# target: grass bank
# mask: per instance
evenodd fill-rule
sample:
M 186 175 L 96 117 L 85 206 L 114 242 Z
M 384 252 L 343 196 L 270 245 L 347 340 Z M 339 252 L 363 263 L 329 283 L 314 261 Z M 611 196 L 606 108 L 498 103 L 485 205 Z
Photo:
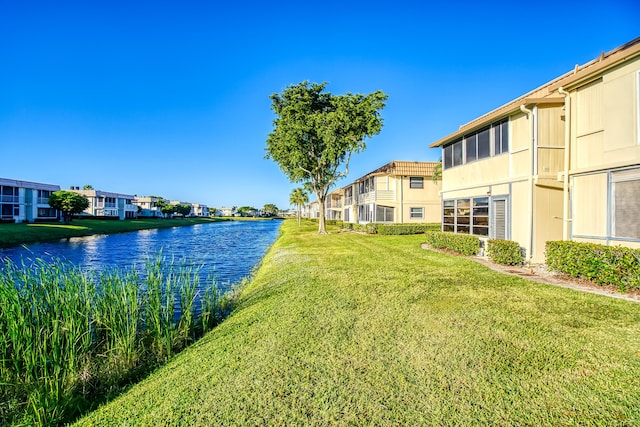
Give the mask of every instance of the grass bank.
M 128 392 L 81 420 L 78 425 L 552 425 L 640 425 L 640 304 L 536 283 L 519 277 L 505 276 L 466 259 L 420 249 L 424 236 L 373 236 L 354 233 L 315 234 L 316 224 L 304 223 L 300 229 L 293 220 L 284 223 L 283 233 L 267 255 L 256 275 L 243 291 L 237 308 L 221 325 Z
M 115 220 L 77 219 L 70 224 L 57 223 L 22 223 L 16 224 L 0 223 L 0 247 L 8 247 L 36 242 L 49 241 L 72 237 L 86 236 L 96 234 L 108 234 L 158 228 L 167 228 L 205 223 L 223 220 L 221 219 L 199 218 L 180 218 L 176 219 L 135 219 L 119 221 Z

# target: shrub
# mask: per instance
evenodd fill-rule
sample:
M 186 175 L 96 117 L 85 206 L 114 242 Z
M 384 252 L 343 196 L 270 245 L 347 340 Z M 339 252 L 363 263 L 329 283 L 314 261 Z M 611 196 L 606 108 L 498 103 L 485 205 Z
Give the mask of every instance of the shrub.
M 630 289 L 640 289 L 640 250 L 616 246 L 609 246 L 587 243 L 564 241 L 548 241 L 546 245 L 546 262 L 550 269 L 561 272 L 573 277 L 587 279 L 601 285 L 616 285 L 621 292 Z
M 475 255 L 478 253 L 480 246 L 480 239 L 474 236 L 468 235 L 449 233 L 437 231 L 429 231 L 425 233 L 426 235 L 426 240 L 429 245 L 435 248 L 442 249 L 448 249 L 466 256 Z
M 408 235 L 424 233 L 428 231 L 440 231 L 440 224 L 427 224 L 425 223 L 421 224 L 417 223 L 415 224 L 379 224 L 377 227 L 377 234 L 384 235 Z
M 492 240 L 488 240 L 488 256 L 490 260 L 496 263 L 506 265 L 516 265 L 520 264 L 524 261 L 519 244 L 515 241 L 491 239 Z
M 439 223 L 393 224 L 374 223 L 362 224 L 355 224 L 347 222 L 338 222 L 337 225 L 344 229 L 362 231 L 369 234 L 392 235 L 405 235 L 418 234 L 430 231 L 439 231 L 441 226 Z

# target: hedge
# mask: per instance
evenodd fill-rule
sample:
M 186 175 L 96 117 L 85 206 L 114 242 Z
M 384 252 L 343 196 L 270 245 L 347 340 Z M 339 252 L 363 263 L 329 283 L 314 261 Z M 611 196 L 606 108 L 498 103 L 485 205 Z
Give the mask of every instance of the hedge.
M 431 246 L 438 249 L 448 249 L 466 256 L 477 255 L 480 247 L 480 239 L 475 236 L 435 231 L 429 231 L 425 233 L 426 235 L 426 242 Z
M 548 241 L 546 245 L 546 262 L 550 269 L 561 272 L 573 277 L 588 279 L 600 285 L 613 285 L 623 292 L 632 289 L 640 289 L 640 249 L 633 249 L 617 246 L 609 246 L 587 243 L 564 241 Z
M 439 223 L 424 223 L 402 224 L 388 224 L 378 223 L 356 224 L 339 221 L 335 224 L 343 229 L 359 231 L 365 232 L 369 234 L 390 235 L 407 235 L 418 234 L 433 230 L 439 230 L 441 226 Z
M 518 242 L 508 240 L 490 239 L 487 243 L 487 255 L 491 261 L 499 264 L 508 265 L 517 265 L 523 263 L 524 259 Z

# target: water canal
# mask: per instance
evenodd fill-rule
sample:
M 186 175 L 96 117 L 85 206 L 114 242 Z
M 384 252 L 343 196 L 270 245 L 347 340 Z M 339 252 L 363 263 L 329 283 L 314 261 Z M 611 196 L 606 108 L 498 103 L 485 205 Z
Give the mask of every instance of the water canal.
M 281 220 L 266 220 L 264 221 L 228 221 L 165 229 L 154 229 L 123 233 L 70 238 L 55 242 L 29 244 L 28 247 L 0 248 L 0 260 L 10 259 L 16 262 L 38 258 L 47 260 L 56 259 L 68 261 L 85 269 L 95 271 L 116 267 L 120 268 L 141 267 L 148 259 L 154 259 L 161 253 L 166 260 L 174 259 L 176 263 L 199 267 L 203 280 L 213 274 L 221 291 L 226 291 L 235 283 L 250 275 L 251 271 L 261 260 L 267 250 L 278 236 Z

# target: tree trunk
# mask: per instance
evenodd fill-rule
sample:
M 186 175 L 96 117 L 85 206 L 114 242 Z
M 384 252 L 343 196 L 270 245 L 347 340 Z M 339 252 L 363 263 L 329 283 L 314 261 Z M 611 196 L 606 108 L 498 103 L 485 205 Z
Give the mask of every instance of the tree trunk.
M 316 193 L 318 198 L 319 204 L 319 225 L 318 234 L 327 234 L 326 230 L 325 219 L 325 203 L 326 195 Z
M 298 226 L 302 225 L 301 224 L 301 206 L 299 203 L 297 206 L 297 218 Z

